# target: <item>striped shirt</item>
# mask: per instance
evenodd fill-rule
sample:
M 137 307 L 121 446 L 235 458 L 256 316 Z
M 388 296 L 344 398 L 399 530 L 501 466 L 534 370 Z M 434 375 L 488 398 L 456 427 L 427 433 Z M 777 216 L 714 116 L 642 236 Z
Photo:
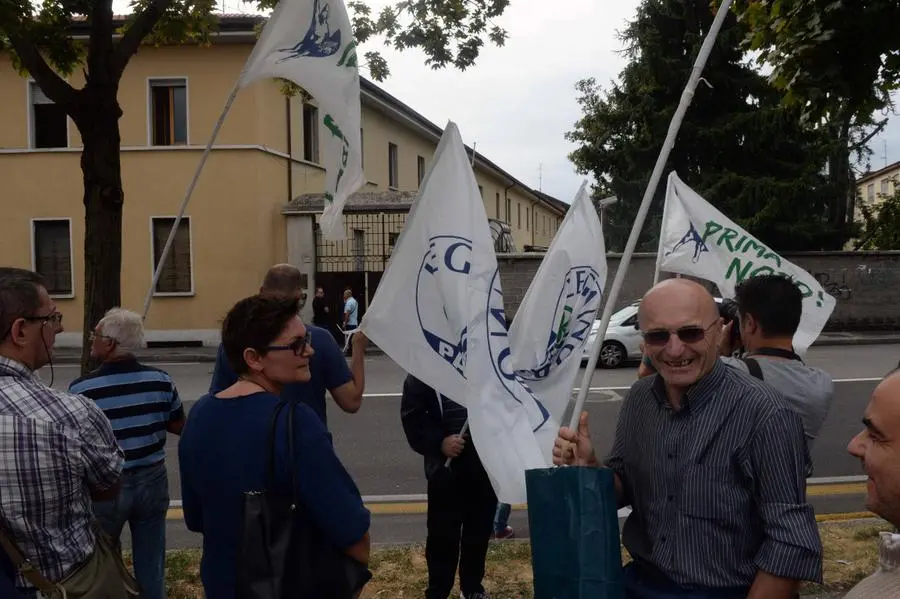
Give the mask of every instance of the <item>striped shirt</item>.
M 116 483 L 121 475 L 123 458 L 108 421 L 97 407 L 86 398 L 50 388 L 22 364 L 0 357 L 0 524 L 46 579 L 53 581 L 61 580 L 90 556 L 94 548 L 94 536 L 90 526 L 94 515 L 88 487 L 103 491 Z M 30 587 L 19 574 L 15 583 L 22 588 Z
M 631 387 L 620 412 L 614 444 L 607 463 L 622 479 L 625 503 L 634 509 L 623 527 L 623 543 L 637 562 L 687 588 L 750 587 L 758 570 L 789 579 L 822 581 L 822 547 L 812 507 L 806 502 L 805 475 L 808 457 L 801 420 L 776 390 L 762 382 L 717 360 L 712 370 L 684 395 L 681 409 L 675 412 L 667 401 L 663 380 L 658 374 L 639 380 Z
M 184 419 L 184 410 L 176 388 L 171 378 L 166 372 L 140 363 L 134 358 L 107 362 L 93 372 L 75 380 L 70 386 L 70 392 L 80 394 L 94 400 L 110 421 L 116 438 L 125 453 L 125 470 L 161 463 L 165 458 L 165 448 L 168 423 Z

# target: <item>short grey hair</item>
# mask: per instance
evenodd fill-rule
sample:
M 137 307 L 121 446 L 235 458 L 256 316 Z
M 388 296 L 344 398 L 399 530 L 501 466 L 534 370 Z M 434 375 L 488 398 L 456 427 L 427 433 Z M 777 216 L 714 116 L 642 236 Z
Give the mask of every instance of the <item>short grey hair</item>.
M 109 310 L 98 323 L 100 333 L 115 340 L 122 349 L 136 349 L 144 346 L 144 337 L 143 320 L 140 314 L 126 309 L 116 307 Z

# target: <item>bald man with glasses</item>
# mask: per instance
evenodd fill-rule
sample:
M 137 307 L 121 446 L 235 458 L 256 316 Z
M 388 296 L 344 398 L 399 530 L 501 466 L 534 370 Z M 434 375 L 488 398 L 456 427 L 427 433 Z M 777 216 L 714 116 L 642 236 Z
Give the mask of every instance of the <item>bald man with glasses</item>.
M 777 391 L 747 373 L 728 367 L 718 358 L 722 321 L 713 298 L 702 286 L 685 279 L 669 279 L 653 287 L 642 300 L 638 316 L 647 355 L 657 373 L 638 380 L 629 391 L 620 411 L 614 443 L 604 465 L 614 471 L 619 505 L 633 508 L 623 528 L 623 543 L 633 558 L 624 573 L 628 599 L 793 599 L 802 580 L 822 581 L 822 549 L 813 510 L 805 498 L 806 449 L 802 421 Z M 554 448 L 554 463 L 598 467 L 584 412 L 578 430 L 562 428 Z

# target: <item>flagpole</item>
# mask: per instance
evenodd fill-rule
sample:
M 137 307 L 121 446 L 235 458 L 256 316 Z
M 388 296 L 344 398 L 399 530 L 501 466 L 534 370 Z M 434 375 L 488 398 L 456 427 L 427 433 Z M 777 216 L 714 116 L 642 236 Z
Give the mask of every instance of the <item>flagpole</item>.
M 659 279 L 663 254 L 662 233 L 665 229 L 665 225 L 668 217 L 669 209 L 669 198 L 672 185 L 672 181 L 670 176 L 667 186 L 667 190 L 664 200 L 664 205 L 660 230 L 660 238 L 658 242 L 658 246 L 655 267 L 653 283 L 655 286 L 659 281 Z
M 731 4 L 733 0 L 724 0 L 718 10 L 709 32 L 704 40 L 675 113 L 672 118 L 668 131 L 637 214 L 625 249 L 623 254 L 609 295 L 606 299 L 603 315 L 594 346 L 589 359 L 571 418 L 569 427 L 573 429 L 577 427 L 591 381 L 610 320 L 623 284 L 625 275 L 653 197 L 657 188 L 686 112 L 691 103 L 702 73 Z
M 459 433 L 459 436 L 463 436 L 467 432 L 469 423 L 468 418 L 467 418 L 464 423 Z M 448 469 L 453 458 L 452 457 L 448 457 L 445 463 L 445 467 Z
M 216 123 L 197 168 L 187 189 L 178 213 L 163 250 L 153 276 L 152 281 L 145 298 L 142 318 L 146 320 L 152 299 L 154 290 L 157 284 L 167 257 L 173 244 L 176 233 L 203 168 L 211 152 L 212 147 L 241 86 L 241 77 L 238 77 L 229 95 L 222 112 Z

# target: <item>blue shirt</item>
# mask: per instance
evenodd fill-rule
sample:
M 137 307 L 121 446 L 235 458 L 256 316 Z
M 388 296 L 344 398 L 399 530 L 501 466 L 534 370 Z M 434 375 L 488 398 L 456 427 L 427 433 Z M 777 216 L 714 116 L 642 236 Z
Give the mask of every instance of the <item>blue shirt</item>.
M 352 375 L 342 351 L 328 330 L 306 323 L 311 339 L 311 343 L 314 353 L 309 362 L 311 377 L 310 381 L 305 383 L 293 383 L 285 385 L 282 390 L 282 397 L 287 400 L 303 402 L 311 408 L 319 417 L 327 428 L 327 422 L 325 396 L 326 390 L 333 390 L 351 381 Z M 227 361 L 222 344 L 220 344 L 209 391 L 213 395 L 234 384 L 239 379 Z
M 70 393 L 83 395 L 94 401 L 110 421 L 115 436 L 125 455 L 124 470 L 161 463 L 165 458 L 165 448 L 168 424 L 184 419 L 184 410 L 176 388 L 167 372 L 139 363 L 135 358 L 103 363 L 98 369 L 73 381 L 68 389 Z
M 344 307 L 345 314 L 349 312 L 347 323 L 348 327 L 358 327 L 358 303 L 356 299 L 351 297 L 346 300 Z
M 203 554 L 201 564 L 201 578 L 208 599 L 233 599 L 236 580 L 235 566 L 242 525 L 243 492 L 264 489 L 270 420 L 279 398 L 271 393 L 261 392 L 237 398 L 220 399 L 208 394 L 195 404 L 184 429 L 179 446 L 180 471 L 184 518 L 188 529 L 203 534 Z M 348 548 L 361 540 L 370 527 L 370 513 L 364 506 L 358 489 L 334 452 L 330 435 L 310 408 L 298 402 L 294 414 L 296 472 L 299 496 L 328 541 L 340 549 Z M 281 489 L 290 488 L 291 482 L 288 458 L 286 410 L 281 417 L 276 440 L 276 483 Z

